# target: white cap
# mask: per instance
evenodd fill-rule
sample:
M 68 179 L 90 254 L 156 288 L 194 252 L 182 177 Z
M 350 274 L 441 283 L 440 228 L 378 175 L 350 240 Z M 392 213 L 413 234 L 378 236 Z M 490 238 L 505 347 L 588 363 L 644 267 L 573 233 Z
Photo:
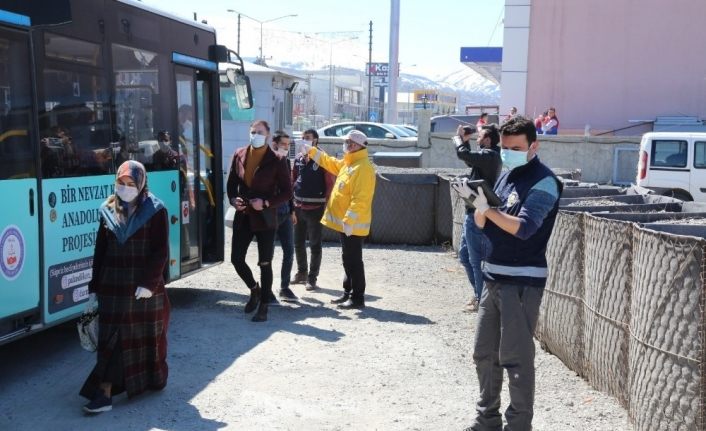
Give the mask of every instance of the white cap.
M 365 147 L 367 146 L 367 137 L 363 132 L 356 130 L 352 130 L 343 138 L 346 140 L 350 140 L 357 144 L 362 146 Z

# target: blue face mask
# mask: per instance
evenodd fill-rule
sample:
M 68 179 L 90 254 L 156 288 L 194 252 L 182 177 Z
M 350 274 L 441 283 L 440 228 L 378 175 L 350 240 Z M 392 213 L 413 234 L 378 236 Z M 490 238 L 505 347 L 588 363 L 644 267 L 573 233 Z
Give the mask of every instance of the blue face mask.
M 524 165 L 528 162 L 527 157 L 529 152 L 523 151 L 517 151 L 505 149 L 501 149 L 501 159 L 504 166 L 511 170 Z

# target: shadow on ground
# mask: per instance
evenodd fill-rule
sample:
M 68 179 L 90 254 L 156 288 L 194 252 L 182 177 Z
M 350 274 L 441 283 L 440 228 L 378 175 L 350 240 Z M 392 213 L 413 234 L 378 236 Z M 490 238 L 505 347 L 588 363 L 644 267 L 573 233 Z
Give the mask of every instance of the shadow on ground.
M 156 428 L 181 431 L 202 430 L 209 431 L 238 425 L 205 418 L 201 414 L 218 416 L 217 411 L 200 411 L 189 402 L 213 382 L 236 361 L 275 333 L 284 332 L 317 339 L 326 343 L 336 343 L 346 334 L 335 329 L 323 329 L 310 324 L 312 319 L 325 318 L 349 321 L 354 314 L 357 318 L 412 324 L 434 324 L 428 318 L 400 312 L 369 307 L 359 312 L 343 314 L 332 305 L 304 295 L 298 303 L 271 307 L 267 322 L 255 325 L 243 311 L 248 295 L 229 291 L 177 287 L 167 290 L 173 307 L 169 332 L 168 362 L 171 368 L 168 386 L 162 392 L 148 392 L 128 400 L 123 394 L 115 398 L 113 411 L 92 417 L 84 416 L 80 408 L 86 401 L 77 394 L 94 363 L 94 354 L 81 350 L 74 321 L 0 347 L 0 429 L 42 429 L 57 417 L 61 417 L 61 426 L 54 429 L 109 429 L 117 426 L 121 429 L 142 431 Z M 342 291 L 333 289 L 318 289 L 335 298 Z M 367 302 L 374 302 L 378 297 L 366 296 Z

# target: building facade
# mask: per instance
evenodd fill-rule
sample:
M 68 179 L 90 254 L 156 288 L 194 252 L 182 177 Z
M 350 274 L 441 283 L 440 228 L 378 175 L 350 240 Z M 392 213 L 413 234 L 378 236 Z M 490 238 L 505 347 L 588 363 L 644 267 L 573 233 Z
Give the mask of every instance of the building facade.
M 652 129 L 652 121 L 661 116 L 690 116 L 702 119 L 706 116 L 706 57 L 702 55 L 706 47 L 702 20 L 706 15 L 706 2 L 689 0 L 597 0 L 588 2 L 557 0 L 506 0 L 501 80 L 501 113 L 516 105 L 522 114 L 534 117 L 551 106 L 556 107 L 560 123 L 560 133 L 600 133 L 637 135 Z

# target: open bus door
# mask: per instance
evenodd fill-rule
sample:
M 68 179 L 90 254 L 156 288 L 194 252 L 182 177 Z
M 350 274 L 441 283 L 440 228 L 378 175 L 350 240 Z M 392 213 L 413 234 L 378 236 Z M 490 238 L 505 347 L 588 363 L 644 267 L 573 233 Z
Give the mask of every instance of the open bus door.
M 28 331 L 31 325 L 39 322 L 40 285 L 39 280 L 39 233 L 38 194 L 36 172 L 36 155 L 33 149 L 32 81 L 29 72 L 31 67 L 28 30 L 21 28 L 21 23 L 14 22 L 18 27 L 3 26 L 2 21 L 9 17 L 2 14 L 0 18 L 0 65 L 4 65 L 0 71 L 0 195 L 4 204 L 0 216 L 0 342 Z
M 180 247 L 181 275 L 200 269 L 211 263 L 217 263 L 223 261 L 223 237 L 222 202 L 217 192 L 221 187 L 216 182 L 216 178 L 220 178 L 220 155 L 216 153 L 216 136 L 220 131 L 213 130 L 214 100 L 214 92 L 218 87 L 217 63 L 200 61 L 199 67 L 189 67 L 185 65 L 190 61 L 188 57 L 181 55 L 174 58 L 180 65 L 175 68 L 175 79 L 179 134 L 179 149 L 183 165 L 180 169 Z
M 173 53 L 173 60 L 180 65 L 175 68 L 176 91 L 179 126 L 180 153 L 185 163 L 185 172 L 180 175 L 181 185 L 180 238 L 181 276 L 223 260 L 224 239 L 222 185 L 218 179 L 222 177 L 220 164 L 222 159 L 220 130 L 212 127 L 220 122 L 214 120 L 220 117 L 220 100 L 218 93 L 220 86 L 217 63 Z M 252 96 L 249 78 L 245 76 L 242 59 L 235 52 L 226 50 L 224 46 L 214 46 L 213 58 L 237 66 L 226 73 L 240 109 L 252 109 Z

